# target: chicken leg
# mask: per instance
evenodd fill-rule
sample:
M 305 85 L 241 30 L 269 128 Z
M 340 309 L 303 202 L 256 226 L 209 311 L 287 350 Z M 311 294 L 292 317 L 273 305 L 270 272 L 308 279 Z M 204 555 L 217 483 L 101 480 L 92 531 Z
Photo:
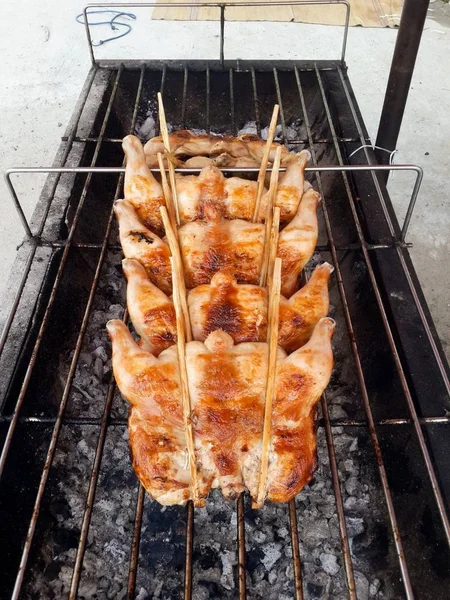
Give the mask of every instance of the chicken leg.
M 314 421 L 316 404 L 329 382 L 333 366 L 331 339 L 336 323 L 328 317 L 319 321 L 309 342 L 284 360 L 278 361 L 276 379 L 276 396 L 273 406 L 271 426 L 272 430 L 268 471 L 268 499 L 275 502 L 289 502 L 311 480 L 316 464 L 316 439 Z
M 117 200 L 114 204 L 114 210 L 119 223 L 119 231 L 121 244 L 125 257 L 138 260 L 144 267 L 151 281 L 165 293 L 170 294 L 172 287 L 171 278 L 170 251 L 168 246 L 155 234 L 154 234 L 141 223 L 132 204 L 125 200 Z
M 301 272 L 312 256 L 316 247 L 318 234 L 317 207 L 321 197 L 309 184 L 305 184 L 305 190 L 296 215 L 292 221 L 280 232 L 278 246 L 277 256 L 282 259 L 282 277 L 281 293 L 288 298 L 298 289 L 298 279 Z
M 140 221 L 149 229 L 159 235 L 163 234 L 164 230 L 160 213 L 159 207 L 165 205 L 163 191 L 161 186 L 156 180 L 146 164 L 144 152 L 141 142 L 136 136 L 128 135 L 123 139 L 122 146 L 126 156 L 126 164 L 124 188 L 125 199 L 133 204 Z
M 191 498 L 190 475 L 186 460 L 187 446 L 180 396 L 180 386 L 177 350 L 175 345 L 167 349 L 157 358 L 137 345 L 124 323 L 118 320 L 108 321 L 107 329 L 111 339 L 113 348 L 112 362 L 115 379 L 122 394 L 131 404 L 129 423 L 130 445 L 134 470 L 147 492 L 162 505 L 183 504 Z
M 127 289 L 127 305 L 134 328 L 141 338 L 140 347 L 156 355 L 176 343 L 176 323 L 174 306 L 168 296 L 153 284 L 149 279 L 146 271 L 139 261 L 132 259 L 123 259 L 122 266 L 128 282 Z

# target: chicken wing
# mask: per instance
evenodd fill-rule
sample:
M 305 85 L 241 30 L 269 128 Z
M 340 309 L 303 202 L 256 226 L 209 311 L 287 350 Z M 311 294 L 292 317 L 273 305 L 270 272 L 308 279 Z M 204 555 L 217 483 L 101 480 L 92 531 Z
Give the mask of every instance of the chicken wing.
M 234 220 L 227 220 L 211 214 L 209 220 L 202 221 L 198 220 L 183 225 L 178 232 L 181 251 L 184 267 L 186 285 L 188 289 L 210 282 L 213 275 L 220 270 L 226 270 L 235 277 L 238 282 L 257 284 L 262 264 L 264 237 L 264 226 L 238 219 Z
M 287 167 L 286 171 L 280 175 L 275 201 L 275 205 L 280 208 L 280 222 L 284 223 L 288 222 L 293 218 L 297 211 L 304 191 L 304 171 L 307 163 L 311 156 L 308 150 L 304 150 L 299 153 L 286 156 L 284 163 Z M 269 197 L 268 192 L 261 197 L 260 220 L 263 220 L 266 214 Z
M 249 155 L 249 150 L 244 142 L 240 139 L 229 135 L 225 135 L 218 139 L 212 147 L 211 146 L 210 153 L 212 155 L 219 155 L 225 153 L 233 157 L 233 158 L 248 157 Z
M 155 234 L 154 234 L 141 223 L 132 204 L 125 200 L 119 200 L 114 203 L 114 210 L 119 223 L 119 229 L 120 239 L 125 258 L 136 259 L 144 266 L 151 281 L 165 293 L 170 294 L 172 289 L 171 276 L 170 251 L 167 245 Z
M 213 487 L 220 486 L 225 497 L 234 498 L 247 487 L 253 493 L 258 485 L 259 455 L 264 408 L 268 350 L 266 343 L 245 343 L 234 346 L 232 338 L 221 330 L 210 334 L 204 344 L 200 342 L 190 342 L 186 347 L 186 357 L 195 441 L 196 457 L 203 477 Z
M 298 279 L 301 272 L 313 254 L 317 243 L 318 233 L 317 208 L 321 196 L 313 190 L 311 186 L 304 186 L 308 188 L 304 193 L 297 213 L 293 220 L 280 232 L 278 246 L 277 256 L 282 259 L 282 280 L 281 293 L 288 298 L 295 292 L 298 287 Z
M 127 289 L 127 305 L 131 320 L 136 331 L 141 338 L 140 345 L 143 349 L 147 350 L 155 355 L 159 355 L 161 351 L 176 343 L 176 321 L 173 303 L 164 292 L 151 283 L 144 267 L 136 259 L 123 259 L 122 266 L 128 282 Z
M 329 304 L 328 284 L 330 276 L 334 269 L 329 263 L 323 263 L 315 268 L 308 283 L 297 292 L 288 300 L 282 296 L 280 297 L 279 314 L 279 326 L 278 343 L 286 352 L 291 352 L 303 346 L 310 338 L 317 322 L 328 314 Z
M 138 346 L 122 321 L 114 320 L 108 322 L 107 327 L 113 346 L 112 362 L 115 379 L 122 394 L 131 404 L 129 423 L 130 445 L 134 470 L 147 492 L 162 505 L 183 504 L 191 498 L 190 475 L 186 460 L 187 446 L 180 396 L 180 387 L 177 350 L 175 345 L 162 352 L 158 358 Z
M 146 164 L 145 157 L 142 145 L 140 141 L 136 136 L 128 135 L 123 140 L 122 146 L 126 156 L 126 164 L 124 188 L 125 199 L 132 203 L 141 222 L 149 229 L 160 235 L 164 232 L 162 221 L 159 209 L 160 206 L 164 205 L 164 199 L 162 187 L 156 180 Z
M 331 339 L 336 323 L 328 317 L 319 321 L 309 342 L 304 346 L 283 360 L 278 360 L 276 380 L 276 396 L 273 406 L 272 417 L 271 444 L 269 455 L 267 497 L 274 502 L 289 502 L 311 480 L 316 464 L 316 439 L 314 423 L 315 415 L 315 406 L 329 381 L 333 366 Z
M 265 342 L 267 331 L 267 293 L 265 289 L 255 285 L 238 284 L 233 276 L 226 272 L 221 271 L 214 274 L 209 285 L 201 285 L 190 291 L 188 295 L 188 304 L 194 340 L 204 341 L 211 332 L 221 330 L 231 335 L 235 343 L 248 342 Z

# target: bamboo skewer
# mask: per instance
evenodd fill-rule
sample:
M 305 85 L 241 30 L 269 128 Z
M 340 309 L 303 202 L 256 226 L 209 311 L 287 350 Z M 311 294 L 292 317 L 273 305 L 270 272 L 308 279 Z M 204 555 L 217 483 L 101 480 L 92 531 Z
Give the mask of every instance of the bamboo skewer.
M 269 314 L 268 335 L 269 355 L 264 418 L 261 457 L 260 476 L 256 500 L 253 501 L 253 508 L 260 508 L 264 503 L 266 493 L 268 469 L 268 457 L 271 432 L 272 410 L 276 392 L 276 367 L 278 344 L 279 307 L 281 284 L 281 259 L 276 257 L 273 272 L 273 283 L 270 290 L 269 299 Z
M 262 194 L 263 192 L 266 173 L 268 163 L 272 144 L 275 136 L 279 110 L 279 106 L 277 103 L 274 107 L 272 116 L 268 132 L 268 135 L 260 168 L 258 177 L 256 198 L 253 216 L 253 222 L 257 223 L 259 214 Z
M 172 192 L 173 205 L 175 210 L 176 222 L 179 227 L 180 221 L 178 201 L 176 187 L 175 168 L 171 160 L 171 154 L 170 143 L 166 119 L 164 107 L 161 93 L 159 91 L 157 95 L 158 101 L 160 126 L 161 134 L 166 152 L 169 174 L 169 179 Z
M 267 279 L 267 284 L 270 290 L 273 284 L 274 266 L 277 255 L 279 235 L 280 219 L 280 207 L 275 207 L 273 211 L 273 219 L 271 231 L 270 235 L 269 252 L 268 268 Z
M 163 192 L 165 202 L 171 225 L 176 230 L 176 218 L 171 191 L 170 187 L 167 180 L 166 171 L 164 167 L 162 154 L 160 153 L 157 154 L 158 161 L 161 177 L 161 181 Z
M 172 265 L 174 274 L 177 280 L 177 286 L 180 291 L 180 303 L 184 326 L 184 334 L 187 342 L 192 341 L 192 332 L 189 312 L 188 308 L 183 266 L 179 244 L 175 231 L 171 225 L 167 209 L 161 205 L 160 210 L 166 235 L 171 253 Z M 175 291 L 173 288 L 173 296 L 175 299 Z
M 279 146 L 276 151 L 275 158 L 271 175 L 270 184 L 268 195 L 268 204 L 266 212 L 265 233 L 265 242 L 263 252 L 263 258 L 260 279 L 260 285 L 264 287 L 267 285 L 267 278 L 270 274 L 269 269 L 269 264 L 272 245 L 272 240 L 271 240 L 274 209 L 276 202 L 276 198 L 278 183 L 280 163 L 281 163 L 281 146 Z
M 198 486 L 194 439 L 191 417 L 191 409 L 186 362 L 185 343 L 185 326 L 181 303 L 181 292 L 175 266 L 175 260 L 171 256 L 172 269 L 173 299 L 176 317 L 177 335 L 177 344 L 180 379 L 180 388 L 184 423 L 185 427 L 188 455 L 188 459 L 192 491 L 192 499 L 195 506 L 203 506 L 204 502 L 200 497 Z

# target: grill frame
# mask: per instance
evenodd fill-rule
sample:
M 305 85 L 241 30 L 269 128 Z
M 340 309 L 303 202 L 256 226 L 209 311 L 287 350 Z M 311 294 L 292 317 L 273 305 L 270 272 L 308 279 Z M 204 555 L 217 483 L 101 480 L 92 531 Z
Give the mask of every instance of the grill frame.
M 349 545 L 338 469 L 334 447 L 332 427 L 338 424 L 345 426 L 368 426 L 378 466 L 407 598 L 413 598 L 413 593 L 390 489 L 376 428 L 386 425 L 413 425 L 429 472 L 437 503 L 449 541 L 449 526 L 444 503 L 422 428 L 425 424 L 450 423 L 450 419 L 441 415 L 419 417 L 397 347 L 398 334 L 391 330 L 393 321 L 390 308 L 383 297 L 383 270 L 379 274 L 378 253 L 395 253 L 399 259 L 435 361 L 448 388 L 448 375 L 440 347 L 407 252 L 405 237 L 420 184 L 422 170 L 414 166 L 381 167 L 376 164 L 372 152 L 364 147 L 365 165 L 345 165 L 342 150 L 365 144 L 368 139 L 344 69 L 340 62 L 299 64 L 280 62 L 251 63 L 249 71 L 253 83 L 256 119 L 258 124 L 257 71 L 262 67 L 273 70 L 275 86 L 279 102 L 283 132 L 286 138 L 286 129 L 278 71 L 288 66 L 294 70 L 298 86 L 299 102 L 307 131 L 307 140 L 298 140 L 299 144 L 307 141 L 313 153 L 313 166 L 308 170 L 318 172 L 318 184 L 324 198 L 323 209 L 328 240 L 327 250 L 331 253 L 336 270 L 336 277 L 368 421 L 345 420 L 331 421 L 325 394 L 321 401 L 323 416 L 320 424 L 325 431 L 339 522 L 341 544 L 349 596 L 352 600 L 357 597 L 352 559 Z M 323 193 L 320 173 L 330 169 L 336 170 L 342 174 L 359 237 L 358 249 L 364 256 L 410 411 L 410 418 L 375 421 L 362 367 L 343 278 L 339 265 L 338 252 L 348 249 L 334 244 L 332 227 L 327 212 L 327 199 Z M 30 253 L 26 263 L 31 268 L 37 248 L 45 245 L 62 249 L 61 276 L 57 275 L 47 310 L 49 316 L 70 247 L 76 247 L 72 240 L 93 174 L 104 171 L 119 174 L 114 199 L 118 199 L 123 181 L 123 168 L 97 169 L 96 164 L 100 149 L 105 140 L 105 133 L 120 80 L 127 67 L 120 64 L 117 70 L 99 136 L 77 138 L 77 128 L 96 73 L 103 68 L 96 65 L 88 76 L 84 101 L 76 111 L 72 129 L 64 143 L 61 165 L 66 162 L 74 142 L 92 141 L 96 145 L 90 168 L 57 167 L 43 170 L 56 174 L 44 215 L 35 235 L 28 231 Z M 106 253 L 113 220 L 111 210 L 99 258 L 70 369 L 56 419 L 47 420 L 54 428 L 12 597 L 19 598 L 41 503 L 64 417 L 64 412 Z M 61 172 L 88 172 L 68 239 L 50 240 L 42 235 Z M 79 584 L 98 477 L 108 427 L 115 424 L 110 418 L 115 383 L 111 378 L 102 418 L 98 420 L 75 419 L 63 421 L 68 424 L 91 423 L 99 426 L 98 442 L 92 469 L 73 574 L 70 598 L 75 598 Z M 300 73 L 307 70 L 315 73 L 320 91 L 339 164 L 331 167 L 317 165 L 314 138 L 302 89 Z M 370 175 L 391 234 L 389 242 L 378 240 L 367 242 L 355 203 L 353 183 L 347 176 L 348 171 Z M 418 176 L 403 229 L 399 228 L 378 171 L 405 169 L 415 170 Z M 358 137 L 341 137 L 337 135 L 330 106 L 322 77 L 326 70 L 337 71 L 358 131 Z M 128 598 L 135 596 L 139 546 L 145 496 L 143 488 L 139 485 L 128 582 Z M 246 598 L 244 501 L 242 495 L 237 502 L 238 592 L 240 600 Z M 295 501 L 289 503 L 295 587 L 297 599 L 303 598 L 301 563 Z M 186 549 L 184 598 L 192 597 L 193 538 L 194 512 L 190 502 L 187 507 Z M 197 69 L 206 65 L 206 90 L 210 91 L 210 73 L 219 66 L 216 61 L 172 64 L 168 67 L 182 66 L 183 75 L 183 104 L 181 112 L 185 114 L 189 69 Z M 26 375 L 24 386 L 10 421 L 11 436 L 17 422 L 46 422 L 38 417 L 20 417 L 20 410 L 29 380 Z M 130 130 L 134 129 L 146 69 L 160 68 L 161 64 L 155 61 L 146 66 L 133 63 L 135 69 L 140 67 L 139 82 Z M 235 133 L 233 74 L 249 67 L 240 60 L 238 66 L 231 61 L 223 64 L 229 71 L 232 133 Z M 7 339 L 27 276 L 26 270 L 2 338 L 2 348 Z M 42 340 L 49 317 L 44 316 L 36 344 Z M 7 177 L 14 173 L 39 171 L 39 169 L 11 169 Z M 209 130 L 210 101 L 208 92 L 206 125 Z M 167 63 L 162 70 L 161 92 L 164 86 Z M 36 360 L 39 348 L 34 348 L 31 361 Z M 98 244 L 80 244 L 79 247 L 98 247 Z M 110 143 L 117 143 L 118 139 L 111 138 Z M 361 155 L 354 157 L 354 161 L 361 160 Z M 375 231 L 377 224 L 373 219 L 372 224 Z

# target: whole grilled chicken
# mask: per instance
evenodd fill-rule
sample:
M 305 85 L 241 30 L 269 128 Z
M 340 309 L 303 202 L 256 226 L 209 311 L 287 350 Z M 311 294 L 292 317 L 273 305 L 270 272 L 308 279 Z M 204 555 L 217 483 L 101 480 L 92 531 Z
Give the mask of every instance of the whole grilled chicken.
M 183 504 L 191 498 L 191 480 L 186 458 L 187 445 L 180 396 L 180 387 L 177 348 L 173 346 L 163 351 L 158 358 L 137 345 L 123 321 L 113 320 L 106 325 L 113 347 L 112 363 L 115 378 L 122 395 L 132 404 L 128 423 L 133 467 L 140 481 L 150 496 L 163 505 Z
M 126 156 L 126 164 L 124 188 L 124 195 L 126 200 L 132 203 L 141 222 L 149 229 L 159 235 L 164 233 L 159 207 L 165 205 L 162 187 L 156 180 L 146 164 L 144 152 L 141 142 L 136 136 L 128 135 L 123 139 L 122 146 Z
M 319 321 L 314 330 L 312 337 L 306 345 L 277 363 L 276 380 L 276 397 L 273 404 L 267 485 L 267 498 L 274 502 L 289 502 L 312 479 L 316 464 L 315 406 L 329 382 L 333 366 L 331 340 L 336 323 L 328 317 Z
M 170 252 L 169 248 L 157 235 L 153 233 L 141 223 L 134 207 L 128 200 L 117 200 L 114 204 L 114 210 L 119 223 L 119 230 L 120 240 L 125 257 L 138 260 L 144 267 L 151 281 L 166 294 L 170 294 L 172 287 L 172 274 L 170 260 Z
M 188 292 L 188 305 L 193 337 L 196 341 L 204 341 L 212 331 L 221 330 L 229 334 L 236 344 L 244 342 L 265 342 L 267 334 L 267 294 L 266 289 L 256 285 L 240 284 L 227 272 L 221 271 L 213 275 L 210 284 L 201 285 Z M 176 321 L 172 300 L 151 283 L 144 269 L 137 260 L 125 259 L 122 264 L 128 281 L 127 294 L 127 304 L 134 327 L 141 338 L 140 345 L 157 355 L 163 350 L 176 342 Z M 327 315 L 329 306 L 328 289 L 328 281 L 333 268 L 328 262 L 316 267 L 308 283 L 289 299 L 280 297 L 278 345 L 288 352 L 296 350 L 308 341 L 317 322 Z
M 317 208 L 321 197 L 309 184 L 305 185 L 306 189 L 303 195 L 296 215 L 288 225 L 280 232 L 278 246 L 277 256 L 282 259 L 282 280 L 281 293 L 288 298 L 298 289 L 298 282 L 299 276 L 313 254 L 317 244 L 318 234 Z

